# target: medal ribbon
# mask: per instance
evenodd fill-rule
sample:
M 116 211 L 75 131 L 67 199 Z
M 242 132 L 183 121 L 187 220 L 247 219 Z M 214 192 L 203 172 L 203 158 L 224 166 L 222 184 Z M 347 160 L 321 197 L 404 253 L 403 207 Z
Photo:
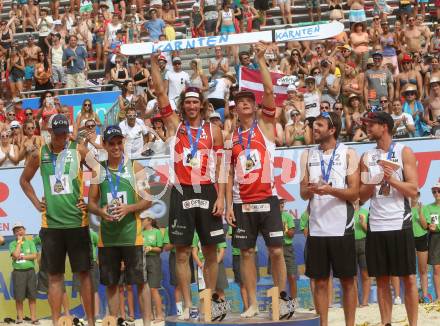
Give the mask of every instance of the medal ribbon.
M 249 132 L 247 144 L 245 151 L 246 159 L 249 160 L 250 158 L 250 148 L 253 131 L 256 125 L 256 122 L 254 121 L 250 129 L 249 128 Z M 243 139 L 242 132 L 240 127 L 238 127 L 239 144 L 240 144 L 243 149 L 244 149 L 243 143 Z
M 323 154 L 321 150 L 319 151 L 320 157 L 321 171 L 324 182 L 327 183 L 330 177 L 331 171 L 334 161 L 336 151 L 339 145 L 339 143 L 336 143 L 336 146 L 333 151 L 332 155 L 328 164 L 327 171 L 325 169 L 325 165 L 323 157 Z
M 51 151 L 50 154 L 51 159 L 53 168 L 54 168 L 54 172 L 56 180 L 56 183 L 61 183 L 61 178 L 64 172 L 65 164 L 65 160 L 67 156 L 68 141 L 67 143 L 66 141 L 64 148 L 59 154 L 58 156 Z M 59 156 L 59 159 L 56 158 Z
M 395 144 L 393 141 L 390 145 L 387 155 L 387 160 L 390 160 L 395 146 Z
M 188 120 L 185 123 L 186 129 L 190 144 L 191 152 L 190 154 L 193 159 L 196 155 L 198 148 L 198 144 L 201 136 L 203 121 L 198 128 L 196 136 L 196 139 L 194 140 L 192 135 L 190 126 Z
M 106 179 L 108 180 L 110 189 L 112 196 L 113 199 L 118 199 L 117 195 L 120 182 L 120 177 L 124 163 L 124 157 L 123 155 L 121 161 L 118 166 L 118 171 L 115 178 L 115 184 L 113 184 L 113 181 L 112 176 L 109 170 L 108 163 L 108 161 L 106 165 Z

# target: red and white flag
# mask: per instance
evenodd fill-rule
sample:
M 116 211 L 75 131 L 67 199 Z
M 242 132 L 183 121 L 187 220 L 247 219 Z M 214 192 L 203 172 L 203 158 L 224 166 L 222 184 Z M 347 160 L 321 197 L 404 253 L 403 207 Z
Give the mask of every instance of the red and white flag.
M 247 90 L 252 91 L 255 95 L 257 104 L 261 104 L 263 96 L 264 91 L 263 89 L 262 78 L 259 70 L 255 70 L 249 69 L 245 67 L 240 67 L 240 77 L 239 82 L 240 90 Z M 285 76 L 284 74 L 271 72 L 272 81 L 274 88 L 275 102 L 277 106 L 282 106 L 283 102 L 287 99 L 287 86 L 285 85 L 280 86 L 277 83 L 278 80 Z

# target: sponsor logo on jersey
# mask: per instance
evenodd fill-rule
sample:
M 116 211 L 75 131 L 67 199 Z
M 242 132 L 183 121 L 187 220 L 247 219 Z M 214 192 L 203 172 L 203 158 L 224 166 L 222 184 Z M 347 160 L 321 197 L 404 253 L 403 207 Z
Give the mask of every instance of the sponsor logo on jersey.
M 270 204 L 268 203 L 262 203 L 258 204 L 243 204 L 242 207 L 242 211 L 243 213 L 258 212 L 269 212 L 270 210 Z
M 190 199 L 192 200 L 187 200 L 182 202 L 183 208 L 184 209 L 198 208 L 207 209 L 209 208 L 209 202 L 208 200 L 196 199 Z

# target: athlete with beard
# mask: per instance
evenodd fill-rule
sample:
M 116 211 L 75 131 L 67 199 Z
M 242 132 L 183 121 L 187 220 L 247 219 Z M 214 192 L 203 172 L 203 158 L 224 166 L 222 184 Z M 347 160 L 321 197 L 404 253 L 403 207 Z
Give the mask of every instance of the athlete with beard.
M 170 207 L 169 232 L 170 242 L 176 247 L 176 260 L 177 282 L 182 292 L 184 303 L 183 313 L 178 319 L 188 320 L 191 305 L 190 288 L 191 277 L 190 273 L 189 260 L 191 253 L 191 246 L 195 229 L 199 236 L 205 261 L 203 271 L 206 288 L 215 291 L 218 271 L 216 244 L 226 241 L 221 217 L 224 210 L 224 200 L 225 182 L 218 183 L 218 191 L 215 187 L 219 177 L 220 171 L 221 156 L 223 152 L 223 137 L 219 127 L 202 119 L 206 103 L 200 89 L 192 87 L 188 88 L 181 93 L 179 102 L 179 109 L 183 117 L 182 123 L 177 115 L 171 108 L 161 75 L 158 61 L 159 53 L 151 56 L 151 72 L 161 116 L 167 129 L 167 134 L 173 135 L 170 140 L 171 166 L 170 178 L 172 186 L 170 198 Z
M 356 260 L 354 230 L 354 203 L 359 197 L 359 177 L 358 158 L 354 150 L 337 141 L 341 128 L 341 119 L 335 112 L 323 112 L 316 119 L 313 125 L 313 135 L 315 140 L 319 145 L 304 152 L 301 159 L 301 170 L 303 174 L 301 179 L 300 190 L 302 199 L 309 200 L 309 235 L 307 239 L 305 252 L 306 260 L 306 275 L 314 280 L 315 288 L 313 293 L 316 310 L 320 317 L 321 325 L 328 325 L 328 310 L 329 306 L 328 293 L 328 284 L 331 270 L 333 272 L 333 276 L 339 278 L 342 286 L 343 294 L 343 305 L 346 325 L 355 325 L 356 294 L 354 280 L 356 273 Z

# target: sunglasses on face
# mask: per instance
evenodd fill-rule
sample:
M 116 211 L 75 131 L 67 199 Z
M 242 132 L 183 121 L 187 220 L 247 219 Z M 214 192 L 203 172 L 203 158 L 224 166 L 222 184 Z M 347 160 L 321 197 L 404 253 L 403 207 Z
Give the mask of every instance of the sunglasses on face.
M 84 107 L 91 107 L 91 103 L 86 103 L 85 102 Z
M 127 115 L 127 118 L 131 119 L 136 118 L 136 115 L 134 114 L 129 114 L 131 115 Z
M 387 100 L 380 100 L 380 103 L 387 103 L 389 101 Z
M 181 65 L 181 62 L 175 62 L 172 64 L 176 66 L 177 65 Z
M 404 93 L 406 94 L 404 95 L 408 95 L 411 96 L 416 95 L 416 92 L 414 91 L 409 91 Z
M 8 113 L 8 116 L 15 116 L 17 114 L 13 113 Z
M 249 57 L 242 57 L 242 60 L 249 60 L 251 58 Z
M 122 62 L 118 60 L 116 61 L 114 62 L 116 63 L 120 63 Z
M 92 129 L 96 127 L 96 124 L 91 124 L 93 125 L 86 125 L 85 127 L 89 129 Z
M 299 56 L 299 53 L 292 53 L 292 56 Z
M 31 116 L 34 114 L 31 112 L 27 112 L 26 114 L 27 116 Z
M 10 127 L 11 130 L 18 129 L 20 129 L 20 127 L 16 126 L 12 127 Z
M 440 194 L 440 189 L 436 189 L 432 190 L 433 195 L 434 194 L 438 194 L 436 193 Z
M 320 109 L 323 110 L 329 110 L 329 106 L 320 106 Z
M 334 110 L 337 111 L 341 111 L 344 109 L 341 107 L 335 107 Z
M 1 135 L 2 140 L 3 139 L 5 139 L 9 138 L 9 135 L 5 134 L 3 135 Z

